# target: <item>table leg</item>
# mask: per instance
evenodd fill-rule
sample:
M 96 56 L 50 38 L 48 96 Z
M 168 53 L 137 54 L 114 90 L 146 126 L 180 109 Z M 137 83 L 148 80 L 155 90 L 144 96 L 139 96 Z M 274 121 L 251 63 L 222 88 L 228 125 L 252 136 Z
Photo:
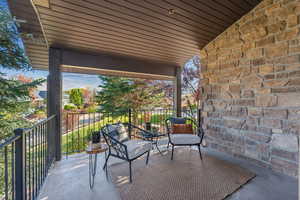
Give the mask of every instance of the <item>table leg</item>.
M 90 189 L 92 189 L 94 185 L 94 181 L 96 173 L 97 163 L 97 154 L 89 154 L 89 181 Z

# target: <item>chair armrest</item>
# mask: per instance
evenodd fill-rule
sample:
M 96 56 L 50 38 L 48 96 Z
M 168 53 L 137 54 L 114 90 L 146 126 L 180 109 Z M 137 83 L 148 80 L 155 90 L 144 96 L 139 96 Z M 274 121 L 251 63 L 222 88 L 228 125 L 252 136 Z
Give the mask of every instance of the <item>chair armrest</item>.
M 118 144 L 122 146 L 127 149 L 127 146 L 118 140 L 107 134 L 105 135 L 108 136 L 110 140 L 114 141 L 113 142 Z

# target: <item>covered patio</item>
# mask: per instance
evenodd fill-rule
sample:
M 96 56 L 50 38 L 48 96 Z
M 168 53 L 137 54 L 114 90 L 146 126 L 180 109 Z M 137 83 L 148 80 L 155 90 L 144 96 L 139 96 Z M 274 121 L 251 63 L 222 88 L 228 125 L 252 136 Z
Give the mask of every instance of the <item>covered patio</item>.
M 116 182 L 112 181 L 115 160 L 109 164 L 108 177 L 99 167 L 94 190 L 88 188 L 88 157 L 82 153 L 64 159 L 62 155 L 62 72 L 67 72 L 123 76 L 138 78 L 169 80 L 174 80 L 174 116 L 182 117 L 181 89 L 182 85 L 181 70 L 185 63 L 195 55 L 200 57 L 201 67 L 201 117 L 198 122 L 204 131 L 206 144 L 204 159 L 196 163 L 199 169 L 205 166 L 205 160 L 211 157 L 231 164 L 226 170 L 236 166 L 240 169 L 245 169 L 248 176 L 235 190 L 229 190 L 221 197 L 218 189 L 210 188 L 210 194 L 216 193 L 215 199 L 297 199 L 298 156 L 299 152 L 300 114 L 300 3 L 296 0 L 218 0 L 214 1 L 196 0 L 164 0 L 160 1 L 110 0 L 93 1 L 69 0 L 28 0 L 20 1 L 8 0 L 12 15 L 22 22 L 20 27 L 26 51 L 34 68 L 49 70 L 48 83 L 48 120 L 31 131 L 18 132 L 18 137 L 11 142 L 24 148 L 27 133 L 41 134 L 47 144 L 44 156 L 50 169 L 39 182 L 33 193 L 28 194 L 26 165 L 26 150 L 17 151 L 16 177 L 22 177 L 16 184 L 16 199 L 110 199 L 120 199 L 120 194 Z M 170 159 L 170 154 L 166 150 L 162 156 L 152 152 L 155 159 Z M 193 148 L 178 147 L 174 151 L 194 152 Z M 186 194 L 195 194 L 201 190 L 194 184 L 195 190 L 187 189 Z M 161 194 L 166 193 L 167 200 L 171 195 L 163 188 L 157 192 Z M 146 169 L 160 165 L 150 160 L 150 165 Z M 103 164 L 103 152 L 98 161 L 99 165 Z M 175 155 L 174 163 L 181 159 Z M 199 199 L 199 196 L 194 196 L 187 199 Z M 189 170 L 188 163 L 182 170 Z M 175 192 L 179 187 L 170 187 Z M 220 183 L 220 188 L 227 184 Z
M 108 177 L 104 170 L 99 169 L 96 176 L 94 188 L 91 191 L 88 185 L 88 156 L 84 153 L 71 156 L 66 160 L 55 163 L 54 169 L 50 173 L 47 179 L 38 199 L 41 200 L 55 199 L 59 200 L 68 199 L 85 199 L 98 200 L 106 199 L 117 200 L 121 199 L 120 194 L 111 179 L 111 174 L 110 170 Z M 291 199 L 298 199 L 297 181 L 293 178 L 269 170 L 263 167 L 258 166 L 250 162 L 243 159 L 239 159 L 219 152 L 205 149 L 204 154 L 204 163 L 207 156 L 212 156 L 217 159 L 238 165 L 256 174 L 256 177 L 251 180 L 235 192 L 225 197 L 226 200 L 237 200 L 252 199 L 261 200 L 270 199 L 274 200 Z M 170 153 L 165 152 L 163 158 L 163 159 L 168 160 L 170 159 Z M 128 173 L 124 173 L 124 184 L 128 184 Z M 99 163 L 100 165 L 104 163 L 104 153 L 99 158 Z M 156 193 L 164 193 L 168 188 L 161 188 L 161 190 L 157 190 Z M 115 159 L 110 162 L 110 164 L 120 163 L 120 160 Z M 150 178 L 145 177 L 145 186 Z M 186 191 L 187 194 L 194 191 L 191 189 Z M 193 151 L 197 150 L 184 149 L 184 151 Z M 205 179 L 204 182 L 208 182 L 212 180 Z M 150 168 L 152 163 L 150 157 Z M 187 168 L 182 168 L 182 170 L 187 170 Z M 178 157 L 179 160 L 184 158 Z M 175 160 L 175 165 L 178 164 Z M 170 188 L 174 191 L 175 188 Z M 219 184 L 226 184 L 223 182 Z

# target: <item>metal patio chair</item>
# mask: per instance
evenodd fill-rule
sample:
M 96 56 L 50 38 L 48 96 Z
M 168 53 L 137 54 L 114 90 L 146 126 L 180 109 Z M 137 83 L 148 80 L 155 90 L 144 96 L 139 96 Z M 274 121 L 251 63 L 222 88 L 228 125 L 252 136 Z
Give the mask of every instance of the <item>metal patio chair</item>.
M 168 142 L 168 149 L 170 144 L 172 145 L 172 149 L 171 160 L 173 160 L 174 148 L 176 146 L 197 146 L 199 151 L 200 159 L 202 160 L 201 148 L 201 144 L 203 140 L 204 134 L 204 132 L 201 127 L 200 127 L 190 118 L 181 118 L 171 117 L 167 119 L 166 118 L 165 124 L 166 122 L 167 133 L 169 141 Z M 172 126 L 175 124 L 191 124 L 193 129 L 193 133 L 191 134 L 183 133 L 172 133 Z
M 105 140 L 108 146 L 108 155 L 106 158 L 105 163 L 103 169 L 107 169 L 107 163 L 110 157 L 110 156 L 118 158 L 125 161 L 129 162 L 129 166 L 130 182 L 132 182 L 132 169 L 131 165 L 133 161 L 147 153 L 146 164 L 148 164 L 149 157 L 152 146 L 152 141 L 151 137 L 144 137 L 144 135 L 151 135 L 152 133 L 148 131 L 142 129 L 129 123 L 117 123 L 113 124 L 108 124 L 101 129 Z M 130 140 L 130 131 L 134 132 L 135 130 L 138 135 L 139 133 L 138 139 Z

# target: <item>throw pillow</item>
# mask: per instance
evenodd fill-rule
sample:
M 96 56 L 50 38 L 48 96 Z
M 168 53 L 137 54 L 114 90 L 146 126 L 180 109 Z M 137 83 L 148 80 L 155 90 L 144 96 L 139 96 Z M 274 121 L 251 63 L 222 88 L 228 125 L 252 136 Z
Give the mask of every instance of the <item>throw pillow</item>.
M 172 127 L 172 134 L 193 134 L 193 129 L 192 124 L 173 124 Z

